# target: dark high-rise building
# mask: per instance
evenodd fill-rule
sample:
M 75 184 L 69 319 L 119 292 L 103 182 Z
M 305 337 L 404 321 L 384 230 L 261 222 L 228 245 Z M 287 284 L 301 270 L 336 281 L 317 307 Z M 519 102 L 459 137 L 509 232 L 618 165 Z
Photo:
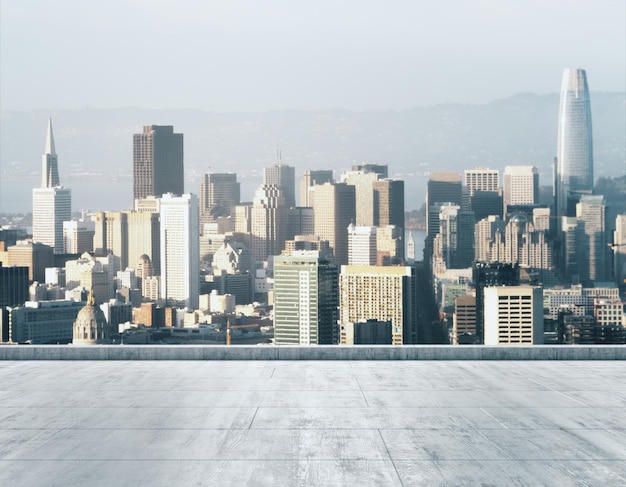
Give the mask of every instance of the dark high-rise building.
M 503 194 L 501 190 L 497 191 L 475 191 L 471 197 L 470 200 L 471 209 L 474 213 L 476 221 L 479 221 L 491 215 L 496 215 L 502 218 L 503 216 Z
M 475 285 L 476 295 L 476 333 L 480 344 L 484 342 L 484 288 L 494 286 L 518 286 L 520 283 L 520 275 L 519 266 L 515 264 L 496 262 L 475 262 L 473 269 L 473 280 Z
M 557 216 L 574 216 L 576 203 L 580 194 L 590 193 L 593 188 L 593 154 L 591 114 L 589 92 L 585 71 L 581 69 L 566 69 L 563 74 L 559 112 L 558 133 L 558 141 L 555 176 L 555 203 Z
M 374 194 L 375 225 L 382 227 L 389 225 L 395 225 L 404 229 L 404 180 L 398 180 L 384 179 L 372 182 Z
M 184 189 L 183 138 L 183 134 L 174 133 L 173 126 L 163 126 L 151 125 L 143 127 L 143 133 L 133 135 L 133 196 L 135 200 L 152 196 L 159 197 L 166 193 L 172 193 L 176 195 L 183 195 Z
M 431 259 L 433 250 L 433 242 L 435 237 L 439 231 L 439 218 L 440 206 L 445 203 L 451 203 L 460 207 L 462 204 L 462 187 L 461 174 L 454 171 L 438 171 L 432 173 L 427 184 L 426 205 L 427 220 L 426 223 L 425 262 L 429 263 Z
M 240 202 L 240 184 L 235 173 L 212 173 L 214 174 L 204 174 L 200 188 L 199 197 L 201 221 L 211 221 L 220 216 L 234 216 L 234 209 Z
M 29 267 L 25 266 L 4 266 L 0 261 L 0 308 L 7 306 L 15 306 L 24 304 L 29 298 L 29 292 L 28 288 L 29 282 Z

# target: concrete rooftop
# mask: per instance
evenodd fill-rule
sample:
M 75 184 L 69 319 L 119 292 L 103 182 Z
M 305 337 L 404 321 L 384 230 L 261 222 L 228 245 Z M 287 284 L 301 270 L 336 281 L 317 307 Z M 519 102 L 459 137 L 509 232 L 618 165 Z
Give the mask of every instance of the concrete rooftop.
M 0 486 L 188 486 L 342 486 L 484 485 L 572 485 L 626 486 L 626 361 L 268 361 L 0 361 Z

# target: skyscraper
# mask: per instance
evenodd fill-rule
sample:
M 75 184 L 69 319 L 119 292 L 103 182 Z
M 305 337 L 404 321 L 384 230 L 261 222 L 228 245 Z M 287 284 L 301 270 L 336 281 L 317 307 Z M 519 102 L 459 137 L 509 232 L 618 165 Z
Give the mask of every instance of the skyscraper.
M 133 196 L 135 200 L 152 196 L 159 197 L 166 193 L 172 193 L 176 195 L 182 195 L 184 191 L 183 138 L 183 134 L 174 133 L 173 126 L 163 126 L 151 125 L 143 127 L 143 133 L 133 135 Z
M 376 207 L 373 187 L 373 183 L 378 180 L 380 176 L 376 173 L 372 172 L 352 171 L 346 171 L 342 176 L 342 182 L 354 187 L 355 189 L 355 224 L 359 226 L 377 226 L 376 217 Z
M 234 216 L 234 207 L 240 203 L 240 184 L 235 173 L 214 173 L 204 175 L 201 183 L 199 196 L 200 212 L 203 222 L 212 220 L 219 216 Z
M 288 210 L 285 205 L 282 190 L 276 185 L 263 185 L 256 190 L 253 203 L 250 212 L 250 245 L 253 257 L 258 261 L 267 261 L 268 256 L 279 255 L 283 249 L 286 238 L 288 221 L 287 220 Z
M 284 201 L 284 205 L 288 208 L 295 206 L 295 168 L 287 165 L 283 165 L 281 161 L 280 151 L 278 154 L 278 161 L 276 164 L 263 168 L 263 185 L 271 185 L 276 186 L 281 190 Z
M 492 169 L 481 167 L 476 167 L 476 168 L 464 171 L 465 186 L 467 187 L 468 194 L 470 198 L 473 196 L 476 191 L 497 191 L 499 187 L 499 171 L 496 169 Z
M 416 286 L 415 268 L 402 266 L 345 266 L 341 266 L 340 282 L 340 321 L 341 325 L 357 322 L 361 320 L 374 320 L 385 321 L 392 320 L 392 340 L 394 345 L 411 344 L 417 343 L 417 306 L 415 294 Z
M 565 69 L 563 76 L 561 89 L 558 128 L 558 140 L 554 190 L 555 194 L 556 216 L 575 216 L 575 203 L 579 200 L 577 194 L 589 192 L 593 189 L 593 159 L 592 126 L 589 93 L 585 70 L 580 69 Z
M 278 345 L 288 344 L 301 345 L 338 343 L 337 319 L 338 315 L 338 269 L 334 259 L 328 259 L 320 251 L 294 251 L 292 255 L 276 257 L 274 263 L 274 312 L 275 340 Z
M 316 185 L 323 184 L 327 182 L 334 182 L 333 177 L 333 170 L 310 170 L 305 171 L 300 184 L 300 206 L 305 207 L 309 207 L 313 205 L 309 198 L 309 188 Z
M 429 264 L 433 249 L 433 241 L 439 230 L 439 213 L 441 204 L 446 203 L 450 203 L 461 206 L 462 202 L 462 185 L 460 173 L 453 171 L 438 171 L 432 173 L 427 184 L 426 204 L 427 218 L 426 225 L 425 262 Z
M 344 183 L 326 184 L 314 186 L 312 190 L 314 209 L 314 224 L 315 234 L 323 239 L 328 240 L 340 265 L 348 263 L 348 226 L 355 221 L 355 187 Z
M 507 207 L 513 205 L 529 205 L 538 204 L 539 200 L 539 174 L 536 166 L 506 166 L 504 172 L 504 210 L 505 214 L 508 212 Z
M 376 241 L 377 227 L 361 226 L 355 226 L 351 223 L 348 228 L 348 265 L 376 265 L 377 250 Z
M 55 254 L 60 254 L 64 253 L 63 222 L 71 220 L 71 189 L 61 187 L 58 172 L 58 159 L 55 149 L 51 118 L 48 123 L 45 150 L 42 159 L 42 172 L 41 187 L 33 189 L 33 241 L 45 244 L 53 248 Z
M 193 309 L 198 308 L 199 284 L 199 254 L 198 203 L 197 196 L 192 194 L 185 194 L 181 196 L 176 196 L 168 193 L 162 196 L 160 213 L 161 221 L 160 231 L 161 239 L 160 247 L 161 255 L 161 296 L 171 304 L 183 306 Z
M 579 223 L 577 228 L 576 245 L 578 256 L 578 267 L 580 279 L 584 283 L 589 283 L 595 281 L 609 281 L 611 273 L 610 269 L 611 265 L 606 229 L 606 209 L 604 197 L 600 195 L 582 195 L 576 206 L 576 216 Z

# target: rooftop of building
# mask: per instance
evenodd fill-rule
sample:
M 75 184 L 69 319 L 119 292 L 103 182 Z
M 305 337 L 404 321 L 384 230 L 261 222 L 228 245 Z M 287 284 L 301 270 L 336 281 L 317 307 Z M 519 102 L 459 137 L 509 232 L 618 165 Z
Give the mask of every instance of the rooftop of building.
M 8 358 L 7 352 L 59 359 L 63 349 L 81 353 L 84 358 L 104 358 L 103 351 L 126 349 L 135 360 L 0 360 L 0 485 L 238 485 L 394 486 L 423 485 L 625 485 L 626 439 L 624 361 L 611 360 L 450 360 L 329 360 L 329 347 L 303 347 L 298 355 L 322 360 L 136 360 L 138 347 L 0 347 L 0 358 Z M 145 358 L 173 358 L 172 349 L 202 359 L 199 349 L 217 358 L 224 347 L 142 347 Z M 625 358 L 624 347 L 559 347 L 585 358 Z M 286 358 L 295 348 L 267 347 L 230 347 L 248 358 L 259 349 L 282 349 Z M 447 350 L 465 347 L 421 347 L 424 357 L 443 358 Z M 371 351 L 405 347 L 333 347 L 337 349 Z M 533 347 L 546 358 L 556 358 L 553 347 Z M 496 349 L 481 347 L 497 359 Z

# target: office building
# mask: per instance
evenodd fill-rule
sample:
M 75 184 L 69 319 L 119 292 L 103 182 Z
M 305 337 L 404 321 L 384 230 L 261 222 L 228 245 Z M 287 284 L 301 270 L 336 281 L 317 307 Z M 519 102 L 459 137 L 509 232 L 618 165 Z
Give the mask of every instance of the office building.
M 40 301 L 36 302 L 28 301 L 23 305 L 6 308 L 8 323 L 8 335 L 1 338 L 6 342 L 40 344 L 71 343 L 73 336 L 73 324 L 79 312 L 84 306 L 83 302 L 63 300 L 61 301 Z
M 440 206 L 440 210 L 439 219 L 440 229 L 433 242 L 433 258 L 434 264 L 432 269 L 439 273 L 445 271 L 445 269 L 458 269 L 470 267 L 474 259 L 474 216 L 472 212 L 462 211 L 458 205 L 446 204 Z
M 201 223 L 214 221 L 219 217 L 234 216 L 235 207 L 240 203 L 240 184 L 237 180 L 237 175 L 233 173 L 213 173 L 204 175 L 200 186 L 199 199 Z
M 606 229 L 606 208 L 603 195 L 582 195 L 576 206 L 576 217 L 578 221 L 576 244 L 578 256 L 578 272 L 581 282 L 588 283 L 595 281 L 609 281 L 611 276 L 611 264 Z
M 314 235 L 314 212 L 312 207 L 299 207 L 292 207 L 287 210 L 287 225 L 286 238 L 289 240 L 293 240 L 296 235 Z
M 402 242 L 398 258 L 404 260 L 404 230 L 405 226 L 404 189 L 404 181 L 400 180 L 383 179 L 383 180 L 374 181 L 372 185 L 374 196 L 374 225 L 383 228 L 394 224 L 401 236 Z
M 471 198 L 477 191 L 490 192 L 494 192 L 498 190 L 499 186 L 499 171 L 496 169 L 492 169 L 481 167 L 475 167 L 477 168 L 466 170 L 464 172 L 464 182 L 467 189 L 468 196 Z
M 285 201 L 281 188 L 276 185 L 263 185 L 256 190 L 252 206 L 250 210 L 250 247 L 254 258 L 258 261 L 265 261 L 270 256 L 279 255 L 284 247 L 284 243 L 287 236 L 287 222 L 288 209 L 285 205 Z
M 26 266 L 7 266 L 0 262 L 0 308 L 7 306 L 17 306 L 22 304 L 29 299 L 28 286 L 29 288 L 29 268 Z
M 354 223 L 358 226 L 377 226 L 377 208 L 373 186 L 374 182 L 379 179 L 379 175 L 373 172 L 347 171 L 342 176 L 342 182 L 354 187 L 355 193 L 355 218 Z
M 279 151 L 278 157 L 278 161 L 276 164 L 263 168 L 263 186 L 275 186 L 280 189 L 284 202 L 283 204 L 288 208 L 296 206 L 295 197 L 295 168 L 287 165 L 283 165 L 281 161 L 281 156 Z
M 539 203 L 539 174 L 536 166 L 506 166 L 504 172 L 504 196 L 503 208 L 505 215 L 509 213 L 508 207 L 514 205 L 533 205 Z
M 403 265 L 405 260 L 404 255 L 404 235 L 403 228 L 393 225 L 388 225 L 383 227 L 377 227 L 376 234 L 376 261 L 375 265 Z M 413 252 L 414 255 L 414 247 Z
M 470 210 L 474 213 L 476 222 L 493 215 L 503 218 L 503 193 L 502 189 L 495 191 L 475 191 L 470 199 Z
M 274 259 L 274 336 L 276 345 L 295 345 L 336 344 L 338 340 L 337 320 L 338 298 L 338 268 L 333 259 L 329 259 L 317 251 L 297 251 L 290 255 L 282 255 Z
M 431 173 L 429 180 L 427 183 L 426 204 L 427 218 L 426 223 L 425 260 L 430 266 L 430 260 L 432 256 L 434 238 L 438 234 L 440 226 L 439 221 L 440 206 L 445 203 L 450 203 L 461 207 L 462 203 L 462 185 L 460 173 L 452 171 L 439 171 Z
M 361 226 L 355 226 L 351 223 L 348 228 L 348 265 L 376 265 L 377 255 L 377 227 Z
M 26 240 L 22 240 L 7 249 L 7 258 L 5 264 L 8 266 L 23 266 L 28 267 L 28 275 L 29 281 L 45 282 L 45 269 L 48 267 L 54 267 L 54 256 L 52 247 L 39 243 L 34 243 Z
M 128 239 L 127 242 L 128 248 L 126 253 L 128 261 L 127 266 L 136 266 L 141 258 L 147 256 L 151 263 L 153 275 L 160 275 L 160 213 L 131 211 L 126 211 L 126 218 Z
M 476 301 L 476 332 L 479 343 L 483 343 L 484 317 L 484 290 L 489 287 L 500 286 L 518 286 L 520 283 L 520 276 L 519 267 L 517 264 L 494 262 L 484 262 L 478 261 L 474 263 L 472 279 L 475 287 Z
M 128 253 L 129 238 L 128 223 L 128 216 L 127 212 L 110 211 L 104 212 L 97 212 L 95 220 L 94 251 L 99 254 L 111 253 L 120 259 L 120 264 L 122 268 L 126 268 L 129 264 Z
M 519 286 L 493 286 L 484 288 L 484 345 L 536 345 L 544 343 L 543 309 L 542 287 Z
M 111 253 L 120 259 L 120 267 L 124 268 L 135 265 L 142 255 L 147 255 L 152 263 L 154 273 L 158 275 L 160 271 L 160 203 L 158 204 L 159 212 L 145 211 L 126 211 L 118 212 L 114 211 L 96 212 L 95 219 L 94 249 L 97 254 L 104 254 Z M 149 201 L 147 199 L 137 201 Z
M 555 177 L 555 203 L 557 216 L 575 216 L 575 205 L 578 201 L 580 194 L 589 193 L 593 190 L 593 157 L 592 126 L 589 91 L 585 71 L 581 69 L 566 69 L 563 75 L 561 89 L 558 126 L 558 138 Z
M 392 321 L 392 340 L 394 345 L 409 344 L 417 344 L 417 324 L 416 280 L 414 267 L 396 266 L 341 266 L 340 282 L 340 325 L 354 323 L 364 320 Z
M 63 222 L 71 220 L 71 189 L 61 187 L 58 171 L 58 157 L 56 153 L 51 118 L 48 123 L 45 149 L 42 158 L 42 177 L 40 187 L 33 189 L 33 242 L 45 244 L 53 248 L 55 254 L 64 254 Z
M 159 197 L 167 192 L 176 195 L 182 195 L 184 191 L 183 134 L 174 133 L 173 126 L 164 126 L 151 125 L 143 127 L 143 133 L 133 135 L 133 196 L 135 200 L 153 196 Z
M 169 193 L 162 196 L 160 216 L 161 286 L 161 297 L 166 300 L 169 305 L 196 309 L 198 305 L 199 287 L 199 235 L 198 200 L 196 195 L 188 194 L 177 196 Z
M 314 210 L 314 222 L 315 234 L 321 238 L 328 241 L 333 250 L 337 261 L 340 265 L 348 263 L 348 226 L 355 221 L 355 187 L 344 183 L 327 183 L 312 187 Z
M 72 220 L 63 222 L 64 253 L 69 254 L 81 254 L 85 252 L 92 252 L 95 232 L 95 224 L 91 221 L 80 221 Z
M 342 324 L 340 328 L 340 345 L 392 345 L 392 323 L 390 320 L 386 321 L 370 320 L 363 320 L 358 322 Z
M 464 295 L 456 296 L 454 300 L 453 329 L 451 339 L 451 344 L 455 345 L 474 344 L 478 342 L 478 338 L 476 332 L 476 296 L 465 294 Z
M 313 207 L 312 201 L 309 196 L 309 189 L 313 186 L 327 183 L 332 183 L 334 182 L 332 170 L 309 170 L 305 171 L 300 184 L 300 200 L 299 205 L 302 207 Z

